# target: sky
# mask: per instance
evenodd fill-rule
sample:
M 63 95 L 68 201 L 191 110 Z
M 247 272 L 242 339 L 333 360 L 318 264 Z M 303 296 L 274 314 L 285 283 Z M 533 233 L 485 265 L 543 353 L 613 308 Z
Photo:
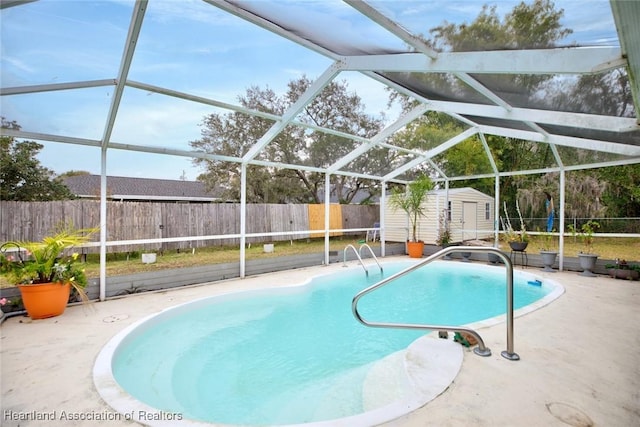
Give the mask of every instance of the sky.
M 290 81 L 305 76 L 314 80 L 332 64 L 329 59 L 199 0 L 149 0 L 129 76 L 130 80 L 180 91 L 233 104 L 251 87 L 269 88 L 283 96 Z M 1 84 L 3 88 L 117 78 L 134 2 L 127 0 L 97 1 L 42 0 L 0 11 Z M 114 88 L 110 86 L 0 97 L 1 115 L 10 121 L 16 120 L 23 130 L 99 140 L 103 137 Z M 189 142 L 200 138 L 202 118 L 213 113 L 224 114 L 228 111 L 127 87 L 114 124 L 111 142 L 190 150 Z M 368 21 L 360 13 L 338 0 L 250 1 L 250 6 L 267 14 L 291 16 L 302 30 L 322 35 L 329 43 L 340 44 L 335 27 L 351 41 L 384 49 L 405 49 L 402 43 Z M 452 23 L 472 22 L 484 4 L 495 5 L 501 17 L 521 0 L 478 1 L 434 0 L 370 0 L 370 4 L 411 31 L 428 35 L 428 30 L 446 21 Z M 575 31 L 566 41 L 589 45 L 618 45 L 608 0 L 556 0 L 557 7 L 565 9 L 565 25 Z M 107 175 L 120 176 L 194 180 L 200 172 L 187 157 L 108 150 Z M 59 174 L 72 170 L 100 173 L 99 148 L 39 141 L 45 146 L 39 157 L 41 164 Z M 350 72 L 337 77 L 361 97 L 368 113 L 377 117 L 384 111 L 389 123 L 399 115 L 398 107 L 387 108 L 388 94 L 381 84 L 361 74 Z

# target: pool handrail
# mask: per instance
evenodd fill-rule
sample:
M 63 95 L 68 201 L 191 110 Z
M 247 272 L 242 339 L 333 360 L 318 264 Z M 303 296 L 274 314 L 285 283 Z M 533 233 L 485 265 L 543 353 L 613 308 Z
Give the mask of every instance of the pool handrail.
M 347 249 L 351 248 L 354 252 L 360 264 L 364 270 L 367 276 L 368 276 L 368 271 L 359 253 L 356 249 L 352 244 L 348 244 L 343 251 L 343 266 L 346 267 L 346 259 Z
M 366 243 L 364 243 L 359 247 L 358 252 L 361 258 L 362 258 L 362 253 L 361 253 L 363 248 L 367 248 L 369 251 L 372 257 L 378 266 L 380 270 L 381 273 L 383 273 L 383 268 L 375 254 L 370 246 Z
M 520 359 L 519 355 L 514 352 L 513 325 L 513 265 L 510 258 L 503 252 L 496 248 L 475 246 L 449 246 L 429 256 L 425 259 L 366 288 L 355 295 L 352 301 L 352 313 L 357 320 L 364 325 L 370 327 L 391 328 L 437 330 L 468 333 L 478 340 L 478 346 L 473 350 L 477 355 L 487 357 L 491 355 L 491 350 L 485 346 L 484 342 L 479 333 L 470 328 L 462 326 L 438 325 L 374 322 L 364 319 L 358 310 L 357 306 L 360 299 L 365 295 L 388 284 L 396 279 L 424 266 L 443 256 L 453 252 L 475 252 L 494 253 L 503 260 L 507 273 L 507 287 L 506 298 L 507 310 L 506 314 L 507 320 L 507 350 L 500 352 L 504 358 L 515 361 Z

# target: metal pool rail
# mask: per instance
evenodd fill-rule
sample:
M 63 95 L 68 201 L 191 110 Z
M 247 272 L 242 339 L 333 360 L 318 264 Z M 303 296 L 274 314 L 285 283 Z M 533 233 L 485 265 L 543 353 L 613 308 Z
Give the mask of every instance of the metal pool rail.
M 364 270 L 368 277 L 368 270 L 364 263 L 362 259 L 362 251 L 363 247 L 367 247 L 371 255 L 379 268 L 381 273 L 383 272 L 383 268 L 379 262 L 373 251 L 369 245 L 365 243 L 360 246 L 359 250 L 356 250 L 354 246 L 350 244 L 346 246 L 343 252 L 343 266 L 347 266 L 346 262 L 347 252 L 349 248 L 353 250 L 360 264 Z
M 484 342 L 478 332 L 470 328 L 457 326 L 445 325 L 412 324 L 400 323 L 371 322 L 363 318 L 358 310 L 358 301 L 365 295 L 376 290 L 405 275 L 424 266 L 441 257 L 453 252 L 465 252 L 494 253 L 502 259 L 505 265 L 507 274 L 506 308 L 507 324 L 507 349 L 501 352 L 502 356 L 509 360 L 520 360 L 519 355 L 514 352 L 513 325 L 513 266 L 509 257 L 498 249 L 490 247 L 466 246 L 450 246 L 439 251 L 414 265 L 378 282 L 355 295 L 352 301 L 352 312 L 356 319 L 363 324 L 370 327 L 412 329 L 435 330 L 442 330 L 468 333 L 477 339 L 479 345 L 472 351 L 480 356 L 486 357 L 491 355 L 491 350 L 485 346 Z
M 383 273 L 383 268 L 379 262 L 377 257 L 372 249 L 367 243 L 363 244 L 359 247 L 358 253 L 361 259 L 362 257 L 362 250 L 367 248 L 371 256 L 379 268 L 381 273 Z

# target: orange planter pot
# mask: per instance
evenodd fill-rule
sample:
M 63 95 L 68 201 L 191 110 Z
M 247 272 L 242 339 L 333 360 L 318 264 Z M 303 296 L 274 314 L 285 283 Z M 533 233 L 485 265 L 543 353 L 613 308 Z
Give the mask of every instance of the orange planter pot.
M 40 319 L 54 317 L 60 315 L 65 311 L 70 295 L 70 284 L 50 283 L 30 285 L 18 285 L 24 306 L 29 316 L 33 319 Z
M 407 251 L 410 257 L 413 258 L 422 258 L 423 254 L 424 244 L 424 242 L 420 241 L 418 242 L 407 242 Z

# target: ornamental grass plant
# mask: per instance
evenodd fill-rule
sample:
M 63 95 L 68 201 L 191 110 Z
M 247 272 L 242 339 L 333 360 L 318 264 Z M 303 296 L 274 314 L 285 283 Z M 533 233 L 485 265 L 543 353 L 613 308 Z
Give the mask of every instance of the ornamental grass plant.
M 504 218 L 500 218 L 506 241 L 510 243 L 515 242 L 527 243 L 529 239 L 526 228 L 520 209 L 518 201 L 516 201 L 516 210 L 519 218 L 520 224 L 520 230 L 515 230 L 510 220 L 507 209 L 506 203 L 503 203 L 503 209 L 505 216 Z

